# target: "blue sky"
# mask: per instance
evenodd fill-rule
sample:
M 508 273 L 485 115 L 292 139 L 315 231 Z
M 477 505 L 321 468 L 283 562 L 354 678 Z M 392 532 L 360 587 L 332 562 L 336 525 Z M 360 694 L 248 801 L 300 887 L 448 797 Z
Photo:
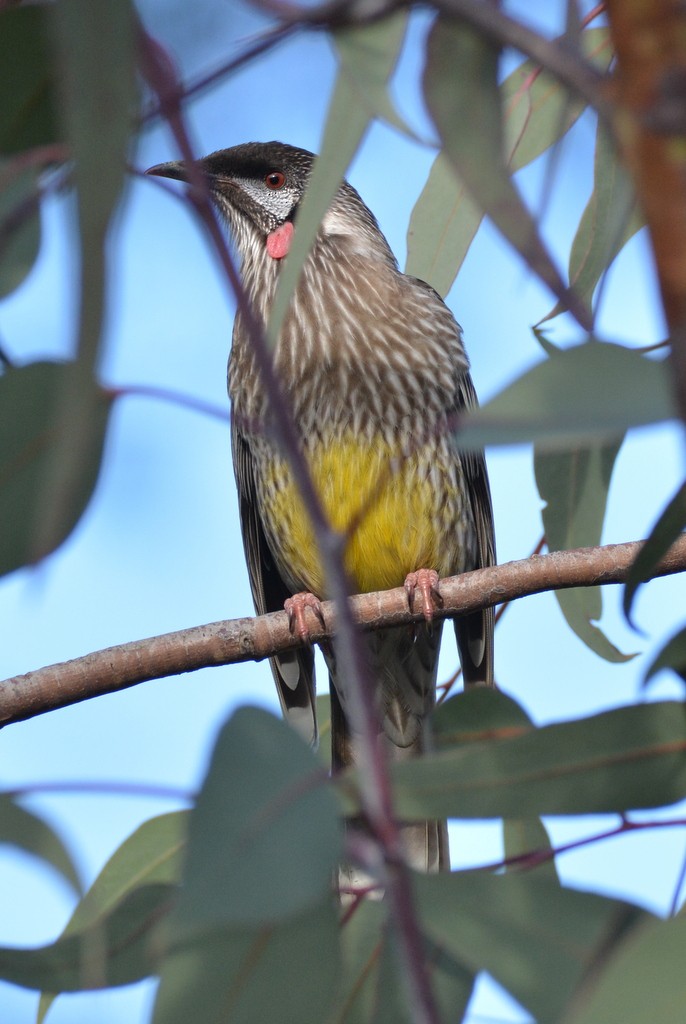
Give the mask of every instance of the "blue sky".
M 204 400 L 227 413 L 226 419 L 203 416 L 179 404 L 131 396 L 117 402 L 97 492 L 71 539 L 44 564 L 0 581 L 0 678 L 115 644 L 252 611 L 239 533 L 229 448 L 225 369 L 234 305 L 202 235 L 185 206 L 148 180 L 136 178 L 127 191 L 111 241 L 112 278 L 102 379 L 109 385 L 150 385 Z M 8 728 L 0 739 L 0 784 L 5 787 L 59 780 L 103 780 L 196 787 L 220 725 L 235 704 L 250 701 L 277 708 L 268 666 L 246 664 L 154 682 Z M 606 592 L 603 625 L 620 649 L 642 652 L 625 666 L 607 665 L 570 634 L 551 594 L 525 600 L 509 609 L 497 633 L 496 672 L 499 682 L 540 722 L 569 718 L 642 698 L 641 681 L 646 665 L 682 619 L 683 581 L 670 578 L 650 584 L 638 598 L 637 618 L 647 637 L 630 633 L 619 612 L 620 590 Z M 198 154 L 246 141 L 276 138 L 317 150 L 335 66 L 326 39 L 312 34 L 287 44 L 189 105 L 188 113 Z M 473 246 L 448 302 L 463 326 L 477 390 L 484 400 L 541 356 L 530 328 L 553 303 L 487 224 Z M 27 282 L 0 306 L 0 335 L 17 362 L 70 353 L 73 344 L 74 308 L 71 204 L 63 197 L 46 203 L 42 255 Z M 568 884 L 623 895 L 666 913 L 684 850 L 684 833 L 642 833 L 564 856 L 559 863 Z M 634 431 L 617 462 L 603 540 L 610 543 L 643 537 L 682 477 L 682 442 L 674 427 Z M 372 128 L 348 175 L 374 212 L 402 264 L 409 216 L 435 154 L 387 128 Z M 262 23 L 241 6 L 216 0 L 195 5 L 147 1 L 139 5 L 150 30 L 175 51 L 185 74 L 192 76 L 235 51 Z M 91 880 L 117 845 L 144 819 L 174 805 L 147 798 L 49 795 L 30 800 L 58 827 L 74 852 L 86 880 Z M 32 944 L 51 941 L 71 911 L 70 895 L 52 875 L 30 860 L 0 848 L 0 944 Z M 646 345 L 665 336 L 645 238 L 638 236 L 611 271 L 599 322 L 602 337 L 629 344 Z M 526 557 L 542 532 L 529 448 L 489 452 L 500 561 Z M 546 239 L 562 261 L 590 189 L 592 125 L 583 121 L 570 134 L 557 169 L 560 178 L 545 218 Z M 114 993 L 61 997 L 50 1012 L 53 1024 L 143 1022 L 153 997 L 150 984 Z M 485 862 L 498 854 L 496 828 L 459 825 L 452 834 L 456 864 Z M 425 19 L 419 18 L 396 87 L 397 100 L 415 124 L 425 124 L 415 85 Z M 166 128 L 155 125 L 141 140 L 133 162 L 140 168 L 178 156 Z M 29 1024 L 35 1012 L 36 996 L 0 984 L 2 1024 Z M 527 1017 L 484 985 L 473 1011 L 519 1022 Z M 552 823 L 556 841 L 593 832 L 605 822 Z M 539 200 L 546 164 L 540 160 L 525 176 L 521 186 L 535 205 Z M 649 698 L 682 694 L 665 673 L 648 691 Z M 540 11 L 553 29 L 557 4 L 518 5 L 531 18 Z M 554 341 L 581 340 L 568 325 L 555 325 Z M 447 642 L 442 667 L 447 677 L 457 657 Z

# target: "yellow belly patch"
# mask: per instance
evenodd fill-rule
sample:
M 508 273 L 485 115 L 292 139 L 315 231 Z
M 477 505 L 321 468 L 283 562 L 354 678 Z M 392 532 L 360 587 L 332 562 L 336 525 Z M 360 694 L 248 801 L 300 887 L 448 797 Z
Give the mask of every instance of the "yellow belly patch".
M 462 569 L 456 563 L 467 526 L 463 521 L 464 500 L 455 465 L 456 458 L 445 442 L 433 441 L 407 457 L 395 457 L 390 445 L 382 441 L 372 445 L 356 437 L 313 445 L 306 453 L 312 478 L 327 516 L 333 528 L 347 536 L 344 562 L 358 592 L 368 592 L 402 585 L 406 575 L 419 567 L 435 568 L 442 576 Z M 261 477 L 264 518 L 270 541 L 283 569 L 288 566 L 288 576 L 300 588 L 321 596 L 326 594 L 320 557 L 309 517 L 284 459 L 272 459 Z

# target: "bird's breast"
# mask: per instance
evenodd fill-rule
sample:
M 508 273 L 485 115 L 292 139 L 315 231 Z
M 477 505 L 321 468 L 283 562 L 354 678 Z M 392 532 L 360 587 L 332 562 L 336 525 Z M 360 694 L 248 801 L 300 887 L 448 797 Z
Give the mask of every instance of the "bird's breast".
M 434 568 L 443 576 L 470 568 L 474 545 L 473 523 L 463 485 L 459 457 L 446 438 L 434 438 L 412 452 L 402 451 L 379 436 L 360 435 L 349 431 L 336 436 L 317 437 L 303 447 L 316 492 L 331 526 L 346 537 L 344 563 L 357 591 L 368 592 L 402 585 L 406 575 L 419 567 Z M 312 525 L 286 460 L 271 445 L 262 443 L 256 461 L 260 508 L 264 526 L 281 574 L 293 590 L 307 590 L 323 598 L 328 592 Z

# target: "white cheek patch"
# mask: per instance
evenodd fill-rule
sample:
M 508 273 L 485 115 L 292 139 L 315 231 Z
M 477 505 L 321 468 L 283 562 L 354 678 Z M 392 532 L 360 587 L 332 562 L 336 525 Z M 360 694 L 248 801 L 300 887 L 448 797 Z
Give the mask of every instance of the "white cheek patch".
M 365 233 L 359 230 L 359 226 L 335 209 L 330 209 L 322 220 L 322 231 L 326 235 L 345 237 L 346 241 L 345 247 L 348 252 L 355 253 L 365 256 L 370 256 L 374 254 L 374 248 L 369 242 Z

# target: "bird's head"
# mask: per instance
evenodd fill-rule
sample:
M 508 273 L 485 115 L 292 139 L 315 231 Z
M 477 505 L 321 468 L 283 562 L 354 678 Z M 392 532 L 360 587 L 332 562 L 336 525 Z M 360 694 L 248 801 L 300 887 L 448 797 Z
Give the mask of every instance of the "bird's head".
M 213 200 L 226 219 L 244 258 L 260 246 L 277 261 L 287 254 L 293 233 L 293 225 L 311 173 L 315 157 L 311 152 L 280 142 L 248 143 L 215 152 L 197 162 L 205 175 Z M 343 181 L 322 224 L 322 232 L 326 235 L 334 235 L 347 240 L 349 246 L 361 253 L 375 248 L 383 250 L 383 259 L 394 261 L 374 217 L 348 182 Z M 151 167 L 145 173 L 185 181 L 189 180 L 184 162 L 170 162 Z

